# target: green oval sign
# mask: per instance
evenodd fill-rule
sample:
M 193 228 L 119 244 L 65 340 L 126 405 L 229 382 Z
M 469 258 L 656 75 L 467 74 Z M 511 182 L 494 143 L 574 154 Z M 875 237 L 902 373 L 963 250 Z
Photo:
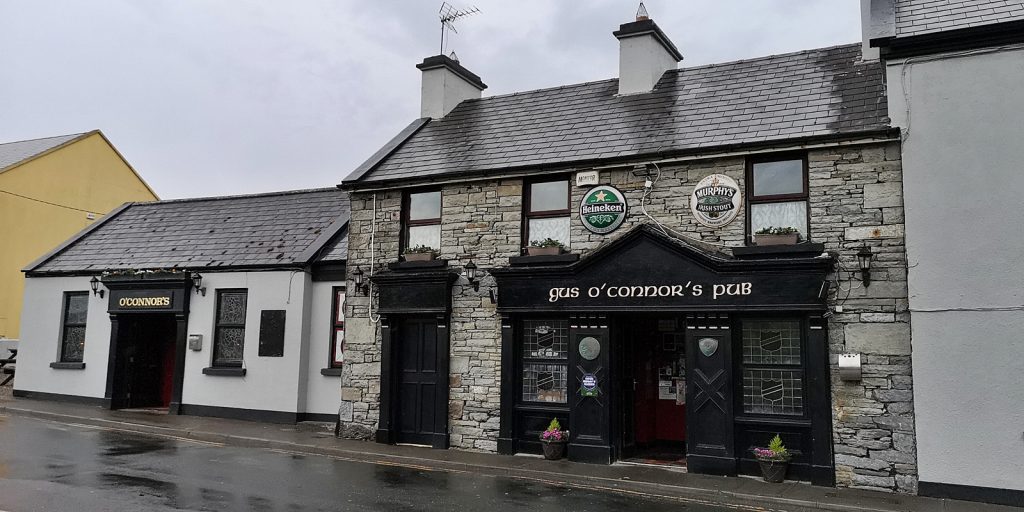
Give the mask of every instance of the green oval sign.
M 584 195 L 580 203 L 579 212 L 581 222 L 589 231 L 599 234 L 603 234 L 611 232 L 618 228 L 625 220 L 627 213 L 627 204 L 625 196 L 617 188 L 610 186 L 599 186 L 591 189 Z

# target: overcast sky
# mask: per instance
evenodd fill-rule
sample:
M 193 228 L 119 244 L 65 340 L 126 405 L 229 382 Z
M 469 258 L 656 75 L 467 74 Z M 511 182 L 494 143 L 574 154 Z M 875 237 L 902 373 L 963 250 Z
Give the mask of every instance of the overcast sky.
M 439 51 L 438 0 L 0 0 L 0 143 L 101 129 L 163 199 L 333 186 L 419 114 L 420 75 L 414 64 Z M 459 21 L 446 51 L 456 51 L 463 65 L 482 77 L 492 95 L 616 77 L 618 41 L 611 34 L 621 23 L 632 21 L 638 2 L 631 0 L 455 0 L 456 7 L 478 6 L 481 13 Z M 684 67 L 859 41 L 859 0 L 647 0 L 647 10 L 685 56 Z

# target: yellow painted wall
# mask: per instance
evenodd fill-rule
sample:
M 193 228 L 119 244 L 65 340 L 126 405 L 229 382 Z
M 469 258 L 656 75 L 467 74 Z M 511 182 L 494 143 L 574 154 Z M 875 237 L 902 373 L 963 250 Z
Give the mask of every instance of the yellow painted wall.
M 88 220 L 86 213 L 0 193 L 0 338 L 18 338 L 24 280 L 21 269 L 118 206 L 126 202 L 157 200 L 153 193 L 97 131 L 86 137 L 0 174 L 0 190 L 97 213 L 96 220 Z

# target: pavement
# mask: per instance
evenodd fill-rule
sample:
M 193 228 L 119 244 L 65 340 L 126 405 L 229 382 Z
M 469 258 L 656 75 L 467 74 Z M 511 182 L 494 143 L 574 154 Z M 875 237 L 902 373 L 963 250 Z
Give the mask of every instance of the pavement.
M 310 455 L 321 455 L 344 460 L 503 477 L 631 495 L 746 506 L 760 510 L 870 512 L 1021 512 L 1021 508 L 877 492 L 857 489 L 817 487 L 797 482 L 769 484 L 752 477 L 720 477 L 685 473 L 677 469 L 626 464 L 598 465 L 546 460 L 529 456 L 508 456 L 459 450 L 435 450 L 421 447 L 384 445 L 372 442 L 334 438 L 332 425 L 316 424 L 284 425 L 191 416 L 175 416 L 136 411 L 108 410 L 96 406 L 31 399 L 0 397 L 0 414 L 42 419 L 61 423 L 86 425 L 134 433 L 215 443 L 241 447 L 278 450 Z

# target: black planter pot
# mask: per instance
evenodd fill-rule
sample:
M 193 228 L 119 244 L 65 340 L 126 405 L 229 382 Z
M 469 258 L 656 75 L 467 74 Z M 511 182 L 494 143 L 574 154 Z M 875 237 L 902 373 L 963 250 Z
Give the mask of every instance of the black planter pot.
M 541 441 L 542 443 L 544 457 L 548 460 L 557 460 L 562 458 L 565 452 L 566 442 L 564 441 Z
M 788 467 L 788 461 L 776 461 L 759 459 L 758 461 L 765 481 L 773 483 L 780 483 L 784 481 Z

